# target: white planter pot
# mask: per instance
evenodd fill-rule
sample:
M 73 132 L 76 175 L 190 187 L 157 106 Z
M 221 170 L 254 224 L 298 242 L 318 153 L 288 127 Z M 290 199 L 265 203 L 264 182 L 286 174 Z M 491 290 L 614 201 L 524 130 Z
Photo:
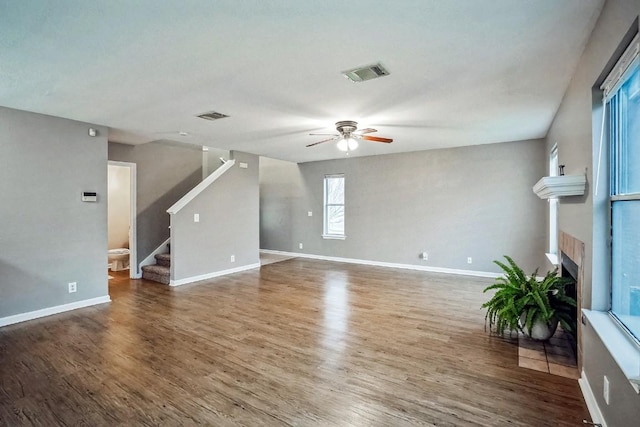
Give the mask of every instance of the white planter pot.
M 525 334 L 534 340 L 545 341 L 551 338 L 554 334 L 557 328 L 558 324 L 558 320 L 554 318 L 549 324 L 546 323 L 538 319 L 533 325 L 530 332 L 524 324 L 526 319 L 526 313 L 523 313 L 520 318 L 520 324 Z

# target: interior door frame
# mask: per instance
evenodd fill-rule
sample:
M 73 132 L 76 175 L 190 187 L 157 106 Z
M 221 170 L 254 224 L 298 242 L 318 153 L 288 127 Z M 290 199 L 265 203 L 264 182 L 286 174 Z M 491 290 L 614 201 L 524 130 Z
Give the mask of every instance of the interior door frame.
M 137 173 L 137 167 L 136 163 L 116 161 L 109 160 L 107 165 L 120 166 L 129 168 L 130 182 L 130 222 L 129 245 L 130 255 L 129 264 L 130 278 L 136 279 L 141 277 L 138 271 L 137 254 L 137 225 L 136 221 L 137 207 L 136 203 L 137 197 L 137 185 L 136 181 Z

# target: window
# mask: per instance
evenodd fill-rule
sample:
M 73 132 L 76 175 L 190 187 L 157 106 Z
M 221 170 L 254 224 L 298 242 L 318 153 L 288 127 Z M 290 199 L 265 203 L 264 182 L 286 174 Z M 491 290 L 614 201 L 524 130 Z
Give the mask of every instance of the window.
M 344 197 L 345 183 L 344 174 L 338 175 L 326 175 L 324 181 L 324 216 L 323 237 L 327 238 L 344 239 L 345 235 L 345 212 Z
M 558 207 L 559 201 L 557 197 L 548 199 L 549 207 L 549 254 L 554 256 L 557 264 L 558 246 Z M 549 176 L 558 176 L 558 151 L 557 144 L 551 149 L 549 160 Z
M 608 78 L 605 83 L 606 117 L 610 158 L 610 191 L 609 195 L 610 209 L 611 244 L 611 312 L 637 340 L 640 339 L 640 76 L 637 46 L 634 54 L 631 58 L 623 56 L 622 60 L 628 60 L 623 69 L 617 65 L 613 72 L 620 76 L 614 79 Z

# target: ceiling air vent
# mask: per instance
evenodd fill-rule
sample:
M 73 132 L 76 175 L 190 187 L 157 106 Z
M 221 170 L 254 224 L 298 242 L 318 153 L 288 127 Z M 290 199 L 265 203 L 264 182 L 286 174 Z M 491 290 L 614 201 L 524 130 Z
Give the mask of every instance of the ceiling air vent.
M 229 117 L 229 116 L 224 114 L 213 111 L 211 111 L 197 116 L 197 117 L 208 120 L 212 120 L 211 121 Z
M 345 77 L 354 82 L 360 82 L 369 80 L 385 76 L 391 74 L 379 63 L 370 65 L 349 70 L 342 73 Z

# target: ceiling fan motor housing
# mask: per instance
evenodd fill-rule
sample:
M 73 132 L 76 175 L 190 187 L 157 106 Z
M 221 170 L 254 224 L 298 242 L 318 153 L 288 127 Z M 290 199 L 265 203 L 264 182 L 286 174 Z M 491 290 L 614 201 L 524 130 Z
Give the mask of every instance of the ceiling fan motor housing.
M 342 134 L 350 134 L 356 130 L 357 128 L 357 122 L 353 121 L 339 121 L 337 122 L 336 123 L 336 129 Z

